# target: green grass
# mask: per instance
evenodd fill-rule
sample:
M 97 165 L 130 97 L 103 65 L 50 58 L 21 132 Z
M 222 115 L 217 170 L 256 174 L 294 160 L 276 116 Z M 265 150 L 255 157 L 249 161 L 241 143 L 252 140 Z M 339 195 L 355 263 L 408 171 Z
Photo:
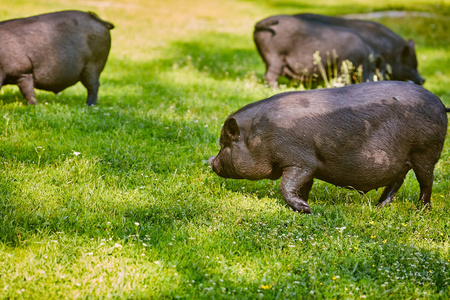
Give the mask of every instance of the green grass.
M 0 0 L 0 20 L 66 9 L 92 10 L 117 26 L 112 32 L 113 45 L 110 57 L 101 78 L 99 105 L 93 108 L 85 107 L 86 91 L 79 83 L 57 95 L 37 91 L 38 106 L 28 106 L 16 86 L 3 86 L 0 92 L 0 299 L 122 298 L 185 299 L 209 298 L 330 299 L 446 299 L 450 297 L 450 199 L 450 140 L 449 136 L 436 168 L 431 211 L 424 211 L 418 201 L 419 188 L 413 173 L 409 175 L 391 207 L 379 210 L 375 208 L 381 189 L 364 195 L 317 181 L 311 193 L 312 216 L 294 213 L 282 200 L 278 181 L 265 180 L 256 182 L 221 179 L 207 165 L 208 156 L 217 155 L 220 130 L 226 116 L 246 104 L 292 88 L 286 87 L 273 91 L 264 86 L 264 66 L 252 42 L 252 29 L 255 22 L 273 14 L 310 12 L 336 15 L 398 9 L 430 12 L 437 15 L 432 19 L 413 17 L 378 20 L 406 38 L 413 38 L 416 42 L 420 72 L 427 79 L 425 86 L 450 106 L 449 0 L 387 1 L 285 1 L 153 0 L 81 1 L 77 3 L 65 0 L 12 1 Z

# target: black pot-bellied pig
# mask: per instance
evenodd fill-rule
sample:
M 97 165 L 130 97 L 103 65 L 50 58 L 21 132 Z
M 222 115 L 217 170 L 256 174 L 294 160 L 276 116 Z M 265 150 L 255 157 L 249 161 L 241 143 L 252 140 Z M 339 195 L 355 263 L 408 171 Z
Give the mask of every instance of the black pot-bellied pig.
M 387 72 L 391 80 L 408 81 L 413 81 L 414 83 L 422 85 L 425 81 L 420 75 L 417 70 L 417 61 L 414 42 L 410 39 L 408 42 L 385 26 L 377 22 L 354 19 L 348 19 L 340 17 L 335 17 L 313 14 L 298 14 L 293 16 L 304 22 L 313 22 L 322 25 L 345 28 L 356 34 L 360 37 L 377 53 L 383 58 L 381 69 Z M 390 68 L 385 66 L 390 64 Z
M 50 91 L 57 93 L 81 81 L 88 91 L 87 104 L 92 105 L 96 104 L 99 85 L 99 77 L 106 63 L 111 44 L 110 30 L 115 27 L 111 23 L 101 20 L 96 14 L 78 11 L 62 11 L 25 18 L 9 20 L 0 22 L 0 86 L 8 84 L 17 84 L 29 104 L 37 104 L 34 88 Z
M 320 70 L 319 65 L 314 58 L 315 52 L 318 51 L 325 71 L 325 76 L 329 76 L 329 70 L 339 76 L 343 61 L 350 60 L 355 67 L 362 66 L 362 81 L 371 80 L 376 69 L 381 62 L 377 56 L 363 39 L 353 32 L 342 27 L 325 25 L 315 22 L 303 21 L 293 16 L 285 15 L 279 15 L 264 19 L 255 25 L 254 40 L 259 53 L 266 65 L 266 79 L 269 85 L 273 87 L 277 86 L 277 80 L 280 75 L 303 82 L 308 82 L 316 75 L 319 82 L 324 79 L 324 72 Z
M 311 212 L 307 202 L 314 178 L 344 187 L 351 187 L 364 192 L 386 186 L 379 201 L 380 207 L 391 202 L 409 170 L 413 168 L 420 186 L 420 201 L 430 206 L 434 167 L 440 156 L 447 131 L 447 110 L 438 97 L 416 84 L 396 81 L 381 81 L 364 83 L 337 88 L 283 93 L 245 106 L 227 118 L 221 131 L 220 142 L 221 148 L 218 155 L 209 159 L 210 166 L 219 176 L 227 178 L 257 180 L 267 178 L 275 180 L 281 176 L 281 192 L 288 205 L 295 211 L 307 213 Z

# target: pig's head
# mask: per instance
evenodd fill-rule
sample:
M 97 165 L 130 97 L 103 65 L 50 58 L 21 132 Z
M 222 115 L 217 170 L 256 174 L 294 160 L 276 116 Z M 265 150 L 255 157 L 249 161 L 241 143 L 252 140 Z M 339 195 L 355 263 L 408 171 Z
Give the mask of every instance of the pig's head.
M 421 77 L 417 70 L 417 64 L 418 66 L 415 50 L 415 45 L 413 40 L 409 40 L 408 43 L 398 50 L 397 58 L 398 62 L 392 68 L 394 80 L 411 81 L 422 86 L 425 81 L 425 79 Z
M 221 148 L 217 157 L 209 157 L 209 163 L 215 173 L 220 176 L 225 178 L 257 180 L 265 178 L 269 178 L 273 175 L 271 163 L 267 156 L 267 149 L 261 143 L 261 137 L 256 137 L 252 138 L 250 133 L 244 133 L 239 127 L 235 118 L 229 117 L 225 122 L 222 129 L 220 139 L 220 144 Z

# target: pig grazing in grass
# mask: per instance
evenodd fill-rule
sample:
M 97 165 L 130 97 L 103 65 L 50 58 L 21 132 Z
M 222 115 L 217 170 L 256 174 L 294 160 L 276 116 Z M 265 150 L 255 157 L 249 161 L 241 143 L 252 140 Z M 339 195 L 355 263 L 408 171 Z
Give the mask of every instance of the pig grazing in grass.
M 114 28 L 113 24 L 102 20 L 93 13 L 77 11 L 62 11 L 39 15 L 27 18 L 16 19 L 0 22 L 0 86 L 8 84 L 16 84 L 29 104 L 37 104 L 34 88 L 50 91 L 57 93 L 81 81 L 88 91 L 87 106 L 96 104 L 99 85 L 99 77 L 106 63 L 111 44 L 110 30 Z
M 341 75 L 341 66 L 344 61 L 348 60 L 356 67 L 362 66 L 362 81 L 372 80 L 376 70 L 381 68 L 382 61 L 367 43 L 356 33 L 340 26 L 335 26 L 302 20 L 294 16 L 284 15 L 280 15 L 267 18 L 257 23 L 254 32 L 254 40 L 259 53 L 266 65 L 266 80 L 270 86 L 276 87 L 278 77 L 282 76 L 302 82 L 311 82 L 317 78 L 316 83 L 326 79 L 323 73 L 328 76 L 335 71 L 337 76 Z M 319 67 L 318 61 L 315 57 L 317 50 L 324 70 Z
M 212 168 L 220 177 L 256 180 L 267 178 L 275 180 L 281 177 L 281 191 L 284 199 L 293 210 L 305 213 L 311 212 L 307 199 L 315 178 L 343 187 L 351 187 L 364 192 L 381 187 L 385 187 L 378 204 L 379 207 L 391 203 L 409 170 L 413 169 L 420 185 L 420 199 L 425 205 L 430 206 L 434 167 L 441 154 L 447 129 L 447 110 L 438 97 L 416 84 L 396 81 L 382 81 L 365 83 L 338 88 L 283 93 L 245 106 L 227 118 L 223 126 L 220 139 L 221 148 L 218 156 L 208 159 Z

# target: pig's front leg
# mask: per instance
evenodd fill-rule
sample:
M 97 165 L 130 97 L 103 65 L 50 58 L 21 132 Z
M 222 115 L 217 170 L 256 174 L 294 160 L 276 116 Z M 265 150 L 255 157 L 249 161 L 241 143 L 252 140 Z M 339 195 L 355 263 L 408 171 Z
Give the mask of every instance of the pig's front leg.
M 310 208 L 306 201 L 313 183 L 313 175 L 311 170 L 304 168 L 292 167 L 288 167 L 283 170 L 281 182 L 280 186 L 282 195 L 284 199 L 291 208 L 295 211 L 310 214 L 311 212 Z

